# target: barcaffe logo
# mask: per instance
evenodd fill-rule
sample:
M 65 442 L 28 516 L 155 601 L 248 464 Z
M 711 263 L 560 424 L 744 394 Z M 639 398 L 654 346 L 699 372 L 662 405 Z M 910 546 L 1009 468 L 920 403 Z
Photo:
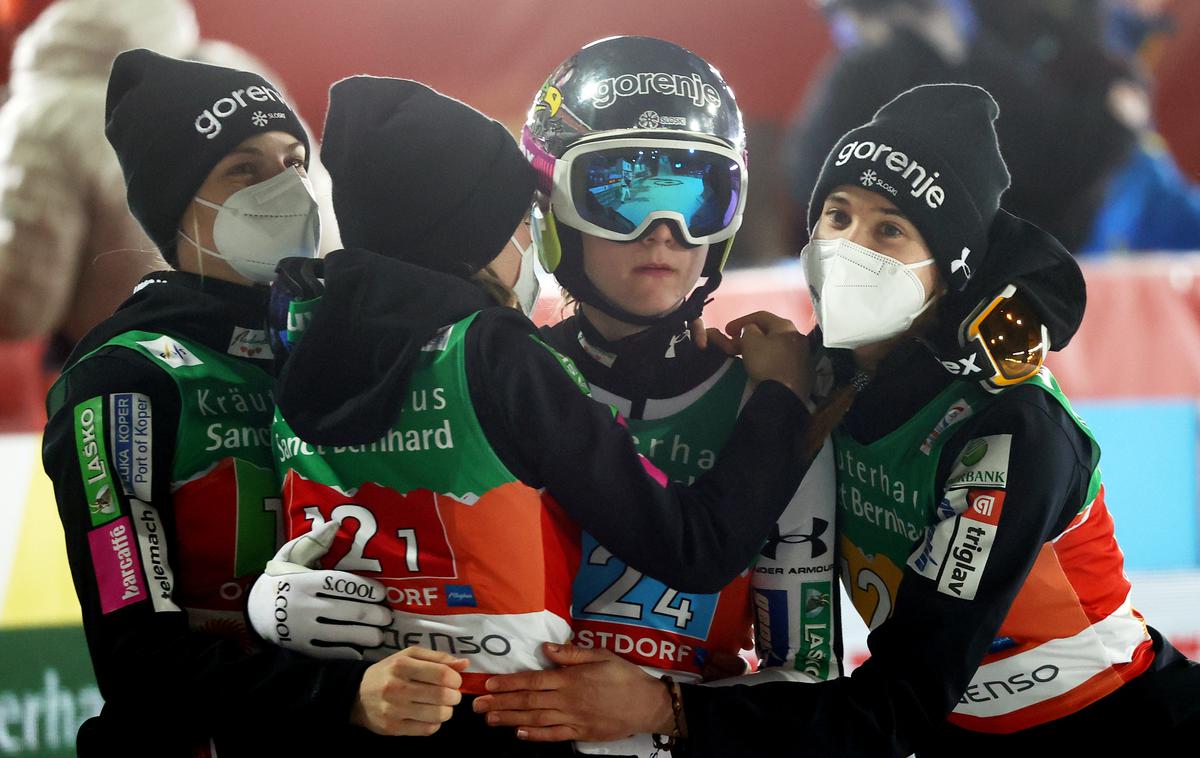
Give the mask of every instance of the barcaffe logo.
M 206 136 L 207 139 L 213 139 L 223 130 L 223 119 L 227 119 L 243 108 L 248 107 L 247 100 L 256 103 L 276 102 L 287 106 L 279 92 L 273 88 L 254 85 L 249 87 L 232 90 L 229 95 L 218 99 L 195 118 L 194 125 L 197 132 Z M 254 125 L 262 127 L 267 125 L 270 120 L 286 118 L 286 114 L 282 112 L 266 112 L 262 110 L 256 110 L 250 118 Z
M 879 165 L 897 174 L 910 183 L 910 194 L 915 198 L 923 198 L 930 209 L 938 209 L 945 202 L 945 190 L 935 182 L 941 176 L 939 171 L 929 172 L 925 167 L 902 152 L 894 150 L 890 145 L 868 141 L 855 141 L 844 145 L 839 152 L 835 165 L 843 166 L 853 158 Z M 867 187 L 878 185 L 894 196 L 900 191 L 881 178 L 871 169 L 867 169 L 860 177 L 860 182 Z
M 684 75 L 661 72 L 639 72 L 606 78 L 587 85 L 583 91 L 584 97 L 591 99 L 594 108 L 603 109 L 610 107 L 622 97 L 655 93 L 686 98 L 698 107 L 708 105 L 719 108 L 723 102 L 716 87 L 703 81 L 699 74 Z

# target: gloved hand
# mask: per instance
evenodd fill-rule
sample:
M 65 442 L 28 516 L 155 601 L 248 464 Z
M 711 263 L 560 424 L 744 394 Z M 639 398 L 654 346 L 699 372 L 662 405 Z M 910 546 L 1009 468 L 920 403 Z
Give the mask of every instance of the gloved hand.
M 249 592 L 248 613 L 251 625 L 264 640 L 299 653 L 320 658 L 362 659 L 364 649 L 377 647 L 383 643 L 383 630 L 392 622 L 392 612 L 384 603 L 386 592 L 384 586 L 375 580 L 339 570 L 319 570 L 311 567 L 329 550 L 341 521 L 329 521 L 283 545 Z

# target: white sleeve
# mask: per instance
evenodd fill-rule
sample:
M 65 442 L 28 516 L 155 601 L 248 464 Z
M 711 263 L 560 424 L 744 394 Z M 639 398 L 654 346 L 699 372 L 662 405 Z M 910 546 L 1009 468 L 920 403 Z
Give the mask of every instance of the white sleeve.
M 757 651 L 763 671 L 782 669 L 812 680 L 836 679 L 840 674 L 838 599 L 836 583 L 836 478 L 832 443 L 827 439 L 762 550 L 753 570 L 751 581 Z M 781 673 L 764 675 L 767 681 L 781 677 Z M 796 678 L 790 673 L 783 678 Z

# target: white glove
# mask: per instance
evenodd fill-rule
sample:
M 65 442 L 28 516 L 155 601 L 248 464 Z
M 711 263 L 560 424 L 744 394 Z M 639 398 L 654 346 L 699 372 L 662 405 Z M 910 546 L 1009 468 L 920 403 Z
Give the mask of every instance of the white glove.
M 293 651 L 318 658 L 362 659 L 364 649 L 379 647 L 383 641 L 383 632 L 392 622 L 392 612 L 384 603 L 387 589 L 377 581 L 340 570 L 318 570 L 311 567 L 329 550 L 341 522 L 334 520 L 325 523 L 283 545 L 254 584 L 249 594 L 248 615 L 253 628 L 264 640 Z

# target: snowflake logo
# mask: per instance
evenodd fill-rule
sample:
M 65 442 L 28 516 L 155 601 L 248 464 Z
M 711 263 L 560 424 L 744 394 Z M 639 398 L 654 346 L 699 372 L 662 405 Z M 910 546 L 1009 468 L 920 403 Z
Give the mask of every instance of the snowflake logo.
M 640 114 L 637 120 L 637 126 L 640 128 L 646 128 L 650 129 L 657 128 L 660 124 L 660 118 L 658 112 L 651 110 L 647 110 Z
M 252 114 L 251 120 L 254 125 L 260 127 L 265 127 L 268 123 L 268 117 L 261 111 L 257 111 Z
M 860 181 L 864 187 L 870 187 L 876 183 L 877 175 L 875 171 L 871 169 L 867 169 L 860 177 Z

